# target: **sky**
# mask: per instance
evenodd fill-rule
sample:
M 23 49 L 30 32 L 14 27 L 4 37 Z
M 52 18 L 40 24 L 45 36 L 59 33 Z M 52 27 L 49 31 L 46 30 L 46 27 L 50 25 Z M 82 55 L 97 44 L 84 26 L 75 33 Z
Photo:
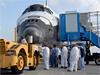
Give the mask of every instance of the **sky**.
M 42 4 L 46 4 L 46 0 L 0 0 L 0 38 L 6 39 L 9 40 L 14 41 L 14 28 L 17 27 L 17 21 L 18 19 L 26 8 L 31 5 L 34 4 L 40 4 L 38 3 Z M 85 12 L 100 11 L 100 0 L 48 0 L 48 5 L 53 11 L 59 15 L 61 13 L 67 11 L 72 11 Z

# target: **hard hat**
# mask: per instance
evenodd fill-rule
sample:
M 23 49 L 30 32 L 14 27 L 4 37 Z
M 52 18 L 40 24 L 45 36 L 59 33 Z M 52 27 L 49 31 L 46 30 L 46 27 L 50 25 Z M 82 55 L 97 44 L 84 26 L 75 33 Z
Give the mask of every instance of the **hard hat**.
M 64 45 L 65 45 L 65 43 L 61 44 Z
M 46 43 L 43 43 L 44 46 L 46 46 Z

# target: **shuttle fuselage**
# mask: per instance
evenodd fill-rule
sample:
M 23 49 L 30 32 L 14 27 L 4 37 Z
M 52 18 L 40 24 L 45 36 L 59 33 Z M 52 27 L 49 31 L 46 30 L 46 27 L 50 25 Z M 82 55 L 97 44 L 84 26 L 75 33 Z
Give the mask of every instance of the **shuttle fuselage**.
M 17 34 L 18 40 L 19 43 L 21 39 L 19 38 L 22 36 L 27 37 L 29 35 L 33 36 L 33 43 L 41 44 L 42 43 L 47 43 L 47 45 L 53 44 L 57 44 L 59 39 L 59 18 L 57 14 L 54 13 L 56 12 L 54 12 L 48 7 L 44 5 L 39 4 L 36 4 L 32 5 L 27 8 L 26 9 L 23 13 L 19 18 L 17 22 L 17 27 L 18 31 L 17 29 L 18 36 Z

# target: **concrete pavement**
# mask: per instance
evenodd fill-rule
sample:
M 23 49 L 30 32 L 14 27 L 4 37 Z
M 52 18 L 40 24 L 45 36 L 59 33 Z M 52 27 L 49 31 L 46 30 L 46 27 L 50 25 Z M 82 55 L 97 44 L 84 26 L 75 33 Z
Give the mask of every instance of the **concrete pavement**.
M 96 65 L 94 62 L 90 62 L 90 64 L 88 65 L 86 65 L 86 70 L 80 70 L 76 72 L 70 72 L 66 71 L 69 69 L 65 69 L 53 68 L 49 67 L 51 68 L 48 70 L 43 70 L 44 66 L 43 62 L 42 64 L 41 62 L 40 65 L 35 69 L 37 70 L 31 71 L 27 68 L 29 67 L 25 67 L 25 69 L 23 73 L 20 75 L 100 75 L 100 66 Z M 14 75 L 16 74 L 12 74 L 10 70 L 11 69 L 3 71 L 2 70 L 2 75 Z M 60 68 L 60 65 L 59 66 Z

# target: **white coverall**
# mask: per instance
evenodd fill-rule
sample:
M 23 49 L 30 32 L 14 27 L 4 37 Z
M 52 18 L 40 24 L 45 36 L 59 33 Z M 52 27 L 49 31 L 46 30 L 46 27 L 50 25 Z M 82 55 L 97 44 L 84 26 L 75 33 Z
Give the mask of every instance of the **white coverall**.
M 40 47 L 43 49 L 43 53 L 44 63 L 44 68 L 49 69 L 49 62 L 50 50 L 47 46 L 43 47 Z
M 70 52 L 70 65 L 69 70 L 72 71 L 74 70 L 77 71 L 77 64 L 79 57 L 79 51 L 77 47 L 78 46 L 74 46 Z
M 27 43 L 27 42 L 24 38 L 23 40 L 22 38 L 21 43 Z
M 66 67 L 67 67 L 67 61 L 68 55 L 68 51 L 66 47 L 67 46 L 63 46 L 61 54 L 61 66 Z
M 79 51 L 79 56 L 77 66 L 78 64 L 78 69 L 82 68 L 81 67 L 80 58 L 81 60 L 81 53 L 80 49 L 78 49 Z

